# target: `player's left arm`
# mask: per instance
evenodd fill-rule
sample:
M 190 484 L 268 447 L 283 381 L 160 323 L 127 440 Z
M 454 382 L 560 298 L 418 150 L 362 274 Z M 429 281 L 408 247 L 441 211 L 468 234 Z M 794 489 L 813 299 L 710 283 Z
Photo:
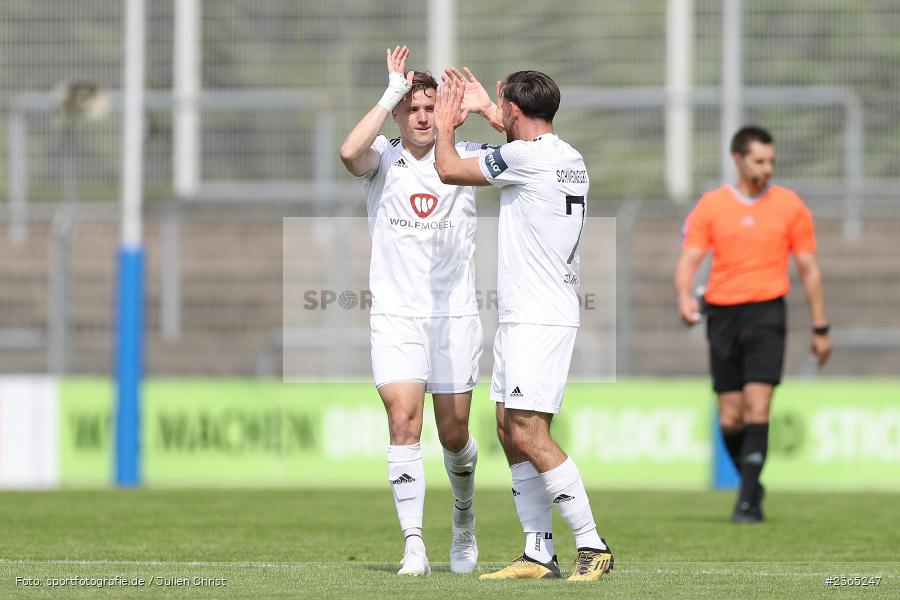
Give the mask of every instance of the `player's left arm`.
M 816 246 L 813 215 L 797 196 L 798 208 L 788 233 L 791 251 L 794 256 L 799 276 L 805 289 L 813 331 L 810 345 L 812 354 L 820 366 L 827 362 L 833 347 L 828 332 L 828 322 L 825 311 L 825 295 L 820 268 L 815 254 Z
M 435 168 L 442 182 L 448 184 L 485 186 L 489 185 L 481 171 L 478 158 L 462 158 L 456 150 L 455 131 L 467 118 L 469 110 L 461 105 L 465 92 L 465 81 L 454 80 L 447 82 L 438 89 L 434 112 L 436 134 L 435 151 Z
M 827 331 L 828 323 L 825 308 L 825 295 L 820 268 L 815 253 L 811 252 L 799 252 L 794 255 L 798 273 L 805 290 L 813 329 L 819 328 L 820 333 L 812 332 L 811 351 L 820 366 L 828 360 L 832 350 L 832 344 Z

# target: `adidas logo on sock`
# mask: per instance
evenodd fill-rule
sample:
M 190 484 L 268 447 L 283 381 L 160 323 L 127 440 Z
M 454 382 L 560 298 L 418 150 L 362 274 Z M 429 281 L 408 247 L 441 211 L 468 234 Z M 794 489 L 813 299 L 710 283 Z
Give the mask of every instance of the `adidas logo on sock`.
M 401 484 L 414 482 L 415 478 L 405 473 L 396 479 L 390 481 L 393 485 L 397 485 Z
M 743 458 L 743 463 L 748 464 L 763 464 L 763 457 L 762 453 L 757 451 L 747 455 Z
M 518 386 L 515 386 L 513 390 L 510 394 L 510 397 L 523 397 L 523 394 Z
M 451 474 L 458 477 L 471 477 L 473 474 L 473 472 L 462 472 L 450 471 Z
M 408 166 L 403 158 L 402 157 L 392 164 L 395 166 L 407 168 L 408 168 Z
M 516 490 L 514 489 L 516 488 L 512 488 L 512 495 L 515 496 L 513 497 L 518 496 L 522 494 Z
M 574 497 L 569 495 L 563 494 L 559 494 L 553 501 L 553 503 L 558 504 L 569 501 L 574 500 Z

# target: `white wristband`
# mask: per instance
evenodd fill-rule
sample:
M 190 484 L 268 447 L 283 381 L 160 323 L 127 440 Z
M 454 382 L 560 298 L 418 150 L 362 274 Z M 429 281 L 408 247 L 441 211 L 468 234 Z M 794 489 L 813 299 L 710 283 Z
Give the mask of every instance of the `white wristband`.
M 383 107 L 390 112 L 401 100 L 408 91 L 410 87 L 405 77 L 399 73 L 391 72 L 389 75 L 389 84 L 382 97 L 377 104 Z

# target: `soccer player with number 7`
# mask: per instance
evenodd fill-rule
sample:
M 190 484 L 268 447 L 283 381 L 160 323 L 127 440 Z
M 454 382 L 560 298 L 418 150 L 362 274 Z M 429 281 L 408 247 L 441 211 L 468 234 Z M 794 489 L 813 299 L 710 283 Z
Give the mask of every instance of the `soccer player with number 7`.
M 350 174 L 364 178 L 372 249 L 370 270 L 371 310 L 371 353 L 375 383 L 388 415 L 390 443 L 387 451 L 388 475 L 405 544 L 399 575 L 426 575 L 431 573 L 422 532 L 425 484 L 421 436 L 425 393 L 432 393 L 435 419 L 455 503 L 452 511 L 451 572 L 469 573 L 478 562 L 473 501 L 477 446 L 468 429 L 472 390 L 477 382 L 483 339 L 474 284 L 476 216 L 474 187 L 442 184 L 434 168 L 434 106 L 438 84 L 429 73 L 404 70 L 410 50 L 404 45 L 387 50 L 388 86 L 379 102 L 354 126 L 339 150 L 342 161 Z M 484 156 L 489 145 L 462 142 L 453 149 L 462 157 Z M 389 114 L 399 126 L 400 136 L 390 140 L 379 134 Z
M 497 429 L 512 472 L 514 502 L 526 536 L 524 553 L 503 570 L 483 575 L 481 579 L 560 578 L 560 571 L 552 540 L 552 508 L 555 504 L 574 534 L 578 553 L 570 581 L 597 581 L 614 566 L 612 552 L 598 532 L 579 470 L 551 436 L 550 423 L 560 409 L 579 322 L 579 243 L 585 222 L 589 180 L 582 155 L 555 134 L 552 123 L 560 102 L 560 91 L 552 78 L 538 71 L 516 71 L 497 85 L 498 98 L 496 111 L 482 110 L 493 124 L 499 122 L 509 142 L 480 158 L 461 158 L 455 150 L 455 129 L 467 119 L 472 89 L 482 87 L 467 69 L 465 77 L 451 70 L 439 91 L 434 113 L 437 133 L 435 166 L 444 184 L 494 186 L 502 188 L 498 238 L 498 283 L 499 325 L 494 344 L 494 362 L 490 396 L 496 403 Z

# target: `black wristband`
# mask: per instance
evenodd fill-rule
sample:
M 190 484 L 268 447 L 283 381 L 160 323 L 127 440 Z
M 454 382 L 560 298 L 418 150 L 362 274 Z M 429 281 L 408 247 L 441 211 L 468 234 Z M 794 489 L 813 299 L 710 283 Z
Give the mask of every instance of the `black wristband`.
M 830 329 L 830 325 L 824 325 L 822 326 L 816 326 L 812 327 L 812 332 L 814 335 L 823 336 L 828 335 Z

